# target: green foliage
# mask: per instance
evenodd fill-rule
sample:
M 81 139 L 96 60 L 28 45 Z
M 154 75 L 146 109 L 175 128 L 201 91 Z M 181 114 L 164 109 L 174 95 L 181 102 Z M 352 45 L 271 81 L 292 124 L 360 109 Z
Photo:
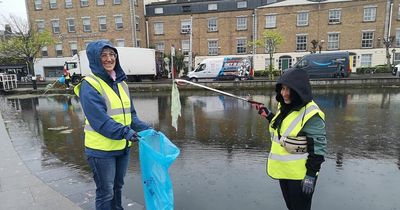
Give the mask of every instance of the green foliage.
M 28 27 L 28 23 L 11 16 L 8 21 L 11 25 L 14 30 L 12 35 L 3 40 L 0 40 L 0 57 L 3 59 L 8 59 L 13 60 L 22 58 L 27 62 L 32 73 L 34 74 L 33 62 L 43 47 L 54 44 L 54 40 L 50 32 L 46 31 L 42 32 L 38 32 Z
M 361 67 L 356 69 L 356 73 L 358 74 L 362 74 L 379 73 L 389 73 L 391 72 L 391 68 L 387 68 L 389 67 L 386 65 L 378 65 L 374 67 Z
M 270 78 L 269 74 L 270 70 L 265 69 L 267 70 L 255 71 L 254 73 L 254 77 L 266 77 Z M 273 75 L 271 75 L 275 77 L 280 76 L 281 72 L 280 70 L 274 69 L 272 72 Z

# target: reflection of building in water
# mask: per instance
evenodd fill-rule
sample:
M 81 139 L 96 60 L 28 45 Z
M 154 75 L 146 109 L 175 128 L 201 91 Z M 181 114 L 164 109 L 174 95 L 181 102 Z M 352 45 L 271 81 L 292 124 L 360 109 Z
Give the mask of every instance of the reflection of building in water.
M 159 115 L 158 100 L 157 96 L 152 98 L 142 98 L 139 100 L 133 100 L 134 106 L 136 110 L 138 117 L 143 121 L 150 124 L 154 125 L 159 123 Z
M 220 112 L 224 110 L 224 103 L 223 98 L 216 96 L 188 96 L 186 100 L 191 104 L 197 107 L 201 107 L 202 110 L 207 117 L 215 118 L 219 118 L 222 116 L 222 112 Z

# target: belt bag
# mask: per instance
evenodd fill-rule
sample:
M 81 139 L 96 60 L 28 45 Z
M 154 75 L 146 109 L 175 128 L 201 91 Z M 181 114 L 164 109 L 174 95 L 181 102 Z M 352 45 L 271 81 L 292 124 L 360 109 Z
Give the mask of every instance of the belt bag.
M 307 152 L 307 141 L 306 136 L 302 136 L 290 137 L 283 136 L 278 140 L 280 141 L 280 145 L 285 148 L 286 151 L 292 154 L 303 154 Z

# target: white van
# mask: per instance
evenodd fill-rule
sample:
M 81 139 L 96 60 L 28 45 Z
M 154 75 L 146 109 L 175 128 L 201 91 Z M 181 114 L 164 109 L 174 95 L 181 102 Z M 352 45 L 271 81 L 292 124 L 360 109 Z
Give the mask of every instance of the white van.
M 209 58 L 211 59 L 206 59 L 201 62 L 197 67 L 197 68 L 192 71 L 188 73 L 189 80 L 192 81 L 198 81 L 198 79 L 213 79 L 217 76 L 221 69 L 223 64 L 224 58 Z
M 238 81 L 244 79 L 251 79 L 254 77 L 254 73 L 253 69 L 252 60 L 250 57 L 233 57 L 227 56 L 229 57 L 217 58 L 212 58 L 206 59 L 201 62 L 196 69 L 188 74 L 188 79 L 192 81 L 198 81 L 198 79 L 207 79 L 205 78 L 216 80 L 233 80 Z

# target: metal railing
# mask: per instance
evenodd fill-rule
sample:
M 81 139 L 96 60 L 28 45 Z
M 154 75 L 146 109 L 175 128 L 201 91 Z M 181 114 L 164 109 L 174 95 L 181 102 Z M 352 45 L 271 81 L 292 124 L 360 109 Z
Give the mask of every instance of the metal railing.
M 11 90 L 17 88 L 17 75 L 15 74 L 8 74 L 0 73 L 0 90 L 5 90 L 3 91 Z

